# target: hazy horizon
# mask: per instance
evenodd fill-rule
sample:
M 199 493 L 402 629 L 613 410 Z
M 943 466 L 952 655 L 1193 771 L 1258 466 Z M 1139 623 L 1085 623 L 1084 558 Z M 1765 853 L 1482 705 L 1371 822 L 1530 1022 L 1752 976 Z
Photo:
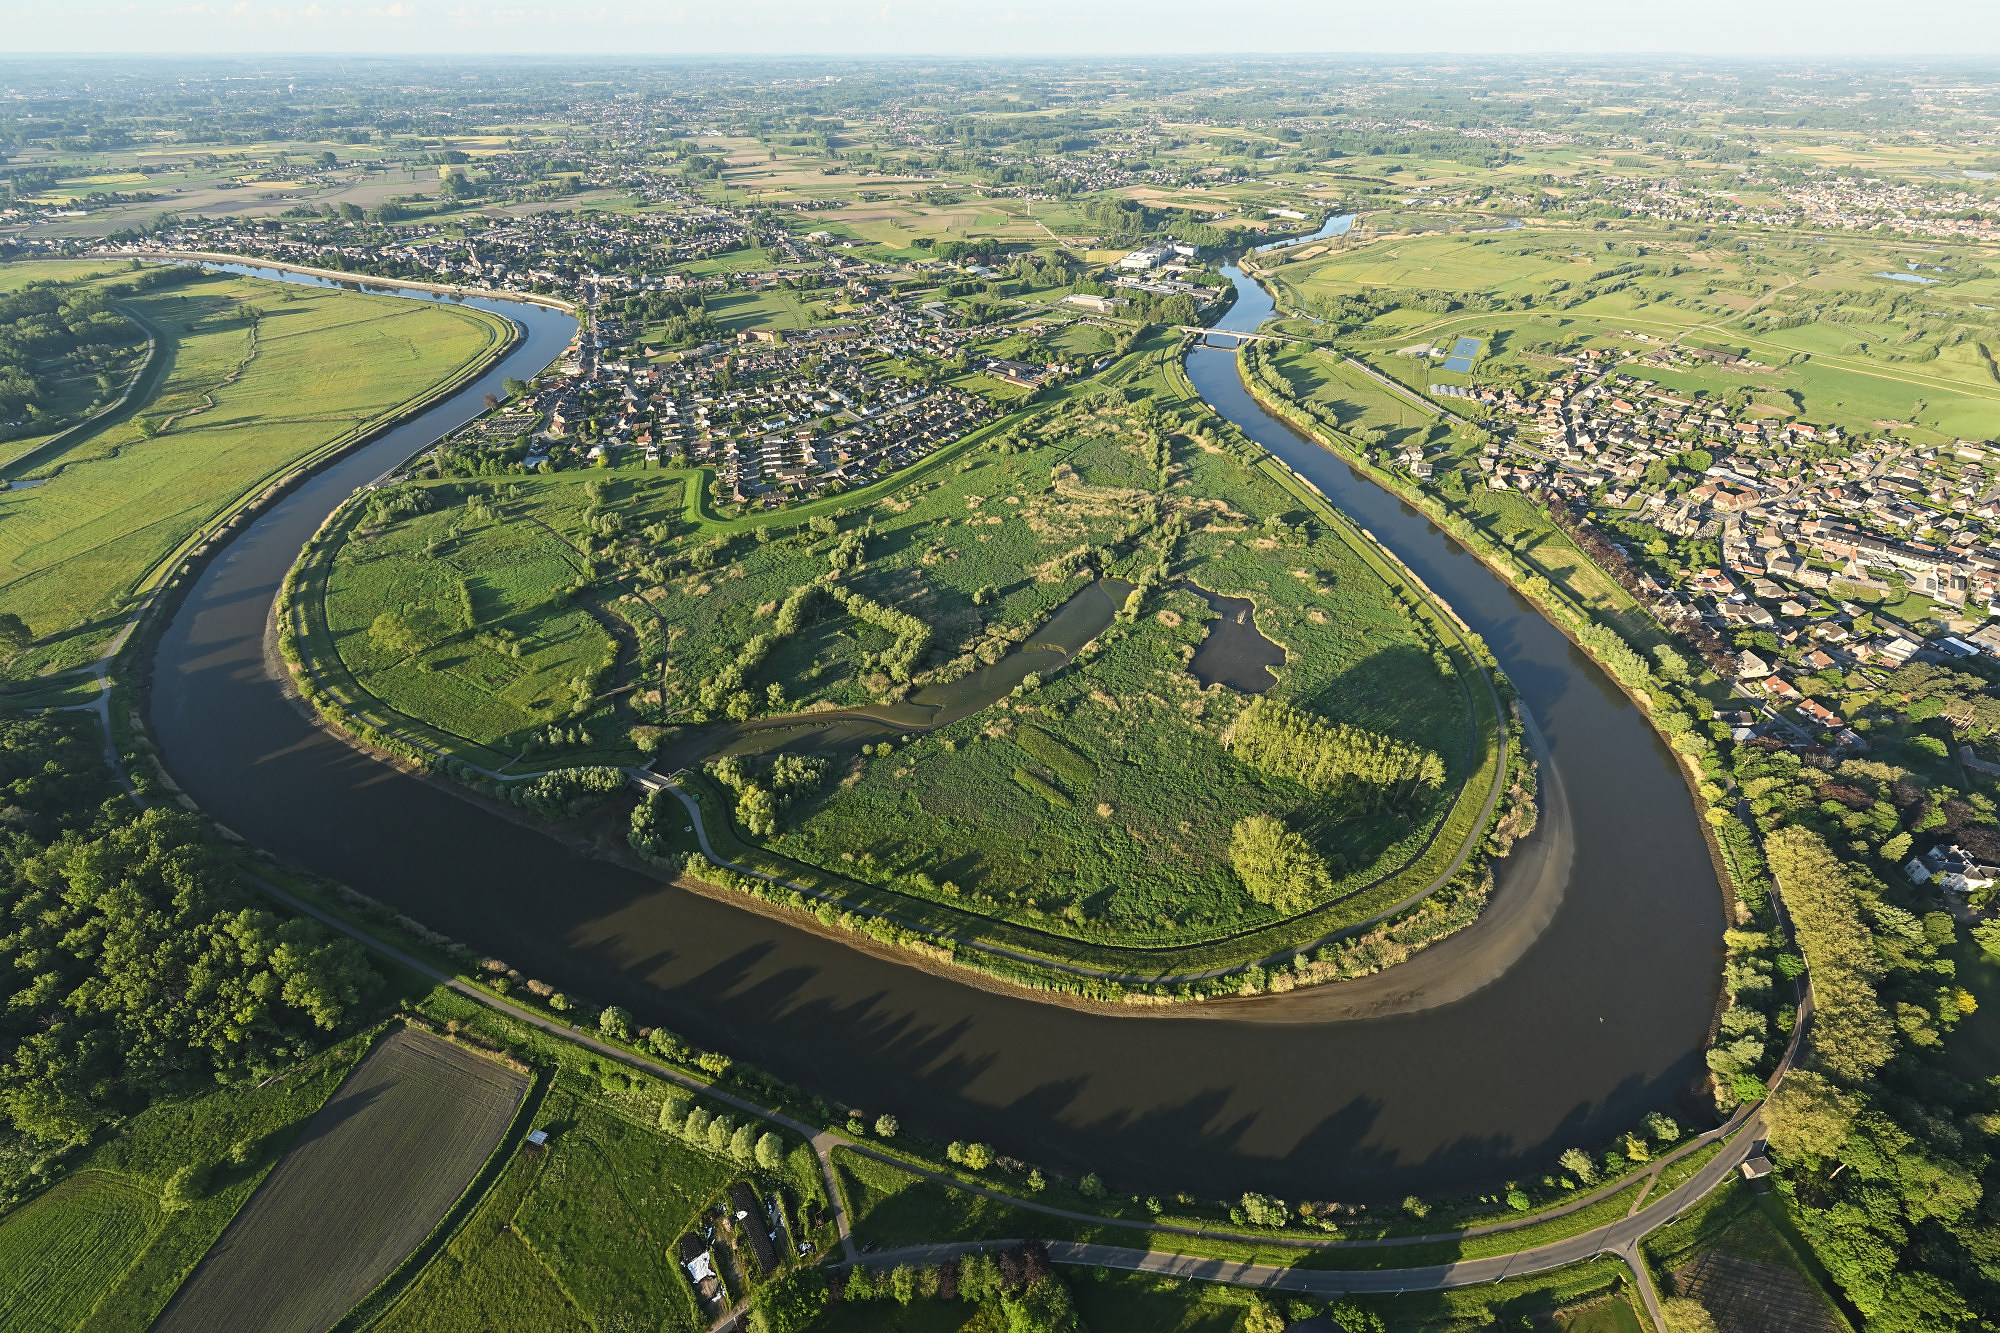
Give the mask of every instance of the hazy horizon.
M 392 3 L 83 3 L 59 7 L 8 0 L 0 5 L 12 56 L 329 54 L 418 56 L 721 57 L 1144 58 L 1237 55 L 1457 57 L 1465 56 L 1738 57 L 1771 59 L 1922 58 L 1958 61 L 2000 55 L 2000 6 L 1948 0 L 1886 8 L 1856 0 L 1743 4 L 1706 0 L 1613 8 L 1568 0 L 1537 0 L 1493 10 L 1383 10 L 1355 5 L 1276 0 L 1246 23 L 1186 0 L 1143 4 L 1033 1 L 986 9 L 952 5 L 748 0 L 714 11 L 687 5 Z

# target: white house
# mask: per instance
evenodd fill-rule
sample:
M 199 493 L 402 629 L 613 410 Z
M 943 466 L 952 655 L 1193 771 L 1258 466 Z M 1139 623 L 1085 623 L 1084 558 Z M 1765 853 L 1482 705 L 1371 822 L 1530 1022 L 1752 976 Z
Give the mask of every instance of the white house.
M 1904 866 L 1905 872 L 1913 882 L 1921 884 L 1936 878 L 1942 888 L 1952 893 L 1965 894 L 1989 887 L 2000 881 L 2000 868 L 1981 864 L 1955 844 L 1940 844 L 1928 852 L 1913 858 Z

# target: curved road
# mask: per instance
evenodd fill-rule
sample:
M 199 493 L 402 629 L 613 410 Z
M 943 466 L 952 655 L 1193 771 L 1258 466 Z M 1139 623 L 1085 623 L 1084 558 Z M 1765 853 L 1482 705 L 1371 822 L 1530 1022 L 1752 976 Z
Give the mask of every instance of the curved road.
M 309 915 L 431 980 L 514 1019 L 561 1036 L 724 1104 L 771 1121 L 809 1141 L 819 1161 L 846 1264 L 861 1263 L 832 1155 L 836 1147 L 863 1154 L 918 1175 L 1030 1212 L 1160 1234 L 1232 1239 L 1263 1246 L 1307 1250 L 1386 1249 L 1502 1233 L 1535 1225 L 1581 1210 L 1642 1180 L 1650 1182 L 1666 1167 L 1720 1138 L 1723 1149 L 1672 1191 L 1620 1219 L 1586 1232 L 1508 1254 L 1402 1269 L 1308 1269 L 1085 1242 L 1047 1241 L 1056 1262 L 1106 1267 L 1331 1298 L 1353 1293 L 1384 1294 L 1494 1283 L 1610 1254 L 1621 1258 L 1629 1267 L 1656 1329 L 1665 1329 L 1649 1271 L 1637 1247 L 1645 1235 L 1672 1222 L 1737 1169 L 1762 1137 L 1762 1107 L 1742 1107 L 1724 1125 L 1688 1140 L 1639 1175 L 1610 1181 L 1562 1206 L 1518 1220 L 1423 1236 L 1327 1241 L 1107 1218 L 1046 1205 L 973 1184 L 886 1154 L 836 1131 L 823 1129 L 746 1099 L 469 985 L 269 882 L 252 877 L 258 886 L 302 914 Z M 867 1263 L 931 1262 L 966 1253 L 1005 1247 L 1019 1241 L 982 1241 L 897 1248 L 864 1256 Z M 1775 1086 L 1794 1063 L 1811 1020 L 1810 992 L 1801 1000 L 1791 1042 L 1770 1082 Z M 716 1327 L 727 1326 L 740 1311 L 731 1311 Z

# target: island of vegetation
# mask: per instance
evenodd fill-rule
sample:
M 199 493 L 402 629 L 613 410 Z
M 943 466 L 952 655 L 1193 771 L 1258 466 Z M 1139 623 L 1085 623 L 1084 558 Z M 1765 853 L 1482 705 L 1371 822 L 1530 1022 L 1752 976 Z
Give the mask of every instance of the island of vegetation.
M 635 449 L 597 449 L 596 466 L 525 469 L 548 445 L 507 408 L 343 508 L 307 548 L 288 583 L 281 643 L 305 697 L 350 734 L 550 820 L 587 820 L 636 773 L 646 790 L 630 813 L 630 844 L 650 864 L 1036 987 L 1116 1000 L 1235 994 L 1370 973 L 1476 917 L 1490 882 L 1485 854 L 1532 825 L 1532 774 L 1509 743 L 1500 682 L 1480 644 L 1398 564 L 1194 396 L 1179 371 L 1177 338 L 1156 333 L 1106 373 L 987 425 L 873 484 L 771 512 L 723 512 L 709 469 Z

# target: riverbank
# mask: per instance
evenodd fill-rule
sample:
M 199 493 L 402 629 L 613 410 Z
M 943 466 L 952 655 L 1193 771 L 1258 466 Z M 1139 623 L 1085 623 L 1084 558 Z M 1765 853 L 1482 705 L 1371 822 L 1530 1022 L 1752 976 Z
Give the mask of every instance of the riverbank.
M 271 602 L 304 541 L 345 496 L 444 433 L 429 426 L 343 461 L 233 538 L 228 561 L 208 563 L 160 642 L 151 715 L 169 769 L 195 801 L 247 840 L 333 881 L 361 885 L 393 910 L 563 987 L 629 1008 L 642 1023 L 666 1024 L 706 1049 L 753 1055 L 762 1067 L 858 1106 L 893 1110 L 937 1139 L 976 1138 L 1063 1171 L 1230 1198 L 1246 1189 L 1372 1199 L 1537 1174 L 1565 1144 L 1610 1139 L 1677 1095 L 1696 1065 L 1710 1006 L 1712 932 L 1692 887 L 1711 872 L 1685 864 L 1675 820 L 1626 817 L 1654 804 L 1652 741 L 1622 719 L 1581 661 L 1481 569 L 1473 582 L 1438 562 L 1425 534 L 1358 502 L 1352 510 L 1497 650 L 1542 730 L 1576 816 L 1571 880 L 1538 939 L 1481 992 L 1480 1002 L 1336 1023 L 1271 1021 L 1178 1005 L 1141 1024 L 1122 1022 L 884 958 L 768 915 L 671 886 L 523 827 L 357 753 L 305 721 L 264 666 Z M 574 329 L 547 330 L 527 311 L 537 359 L 557 354 Z M 1497 902 L 1516 886 L 1519 857 L 1500 865 Z
M 1466 551 L 1528 601 L 1579 650 L 1591 658 L 1644 715 L 1675 760 L 1675 767 L 1701 819 L 1698 823 L 1716 878 L 1724 893 L 1729 925 L 1741 924 L 1753 916 L 1753 897 L 1775 891 L 1747 879 L 1720 835 L 1723 820 L 1734 817 L 1729 807 L 1711 802 L 1709 789 L 1719 793 L 1729 786 L 1728 775 L 1713 766 L 1713 748 L 1702 733 L 1706 710 L 1670 693 L 1671 681 L 1655 678 L 1653 661 L 1632 650 L 1625 628 L 1607 622 L 1579 598 L 1568 596 L 1546 577 L 1527 569 L 1520 554 L 1503 551 L 1472 516 L 1453 508 L 1447 499 L 1388 467 L 1377 465 L 1353 442 L 1304 415 L 1259 373 L 1255 351 L 1238 363 L 1242 386 L 1258 405 L 1303 438 L 1310 440 L 1432 519 L 1461 543 Z M 1732 998 L 1725 990 L 1717 995 L 1710 1023 L 1711 1041 Z M 1712 1082 L 1709 1089 L 1725 1105 L 1733 1105 L 1733 1095 Z M 1662 646 L 1670 639 L 1664 628 L 1656 626 Z
M 574 316 L 579 312 L 573 303 L 542 294 L 478 287 L 447 285 L 353 273 L 345 270 L 317 268 L 283 261 L 223 252 L 97 249 L 85 252 L 87 258 L 138 259 L 147 262 L 211 264 L 234 268 L 265 269 L 294 273 L 339 283 L 422 291 L 442 296 L 531 303 Z
M 1704 814 L 1713 807 L 1700 788 L 1715 775 L 1706 772 L 1696 758 L 1713 747 L 1676 744 L 1679 737 L 1700 736 L 1689 725 L 1706 719 L 1690 718 L 1677 702 L 1663 699 L 1651 685 L 1649 664 L 1644 674 L 1634 673 L 1631 662 L 1608 652 L 1604 633 L 1616 636 L 1619 645 L 1629 648 L 1623 629 L 1592 613 L 1580 600 L 1564 596 L 1548 578 L 1529 569 L 1503 548 L 1469 515 L 1454 509 L 1447 500 L 1393 470 L 1373 463 L 1359 447 L 1305 417 L 1246 369 L 1240 376 L 1245 389 L 1264 410 L 1435 521 L 1495 576 L 1503 579 L 1582 653 L 1587 654 L 1647 717 L 1673 755 L 1691 798 Z M 1729 892 L 1732 908 L 1745 896 L 1733 864 L 1705 818 L 1703 829 L 1717 875 Z M 1677 725 L 1662 725 L 1658 718 L 1662 712 L 1681 717 Z M 1662 645 L 1671 637 L 1664 627 L 1657 627 Z
M 1318 500 L 1254 446 L 1242 441 L 1253 475 L 1277 483 L 1284 504 L 1304 502 L 1332 539 L 1353 552 L 1448 663 L 1470 720 L 1449 803 L 1417 842 L 1361 884 L 1286 920 L 1231 929 L 1188 944 L 1129 944 L 1088 940 L 966 910 L 786 856 L 736 828 L 729 799 L 698 777 L 680 783 L 694 838 L 672 835 L 682 816 L 660 819 L 662 839 L 651 838 L 643 865 L 680 883 L 690 878 L 737 901 L 754 900 L 809 930 L 907 952 L 916 966 L 946 965 L 1032 996 L 1122 1012 L 1188 1002 L 1286 992 L 1317 984 L 1345 984 L 1387 970 L 1476 920 L 1487 891 L 1483 861 L 1534 823 L 1532 768 L 1523 767 L 1490 657 L 1458 617 L 1392 556 Z M 324 613 L 335 560 L 360 521 L 358 503 L 349 499 L 307 540 L 280 593 L 277 638 L 293 685 L 322 721 L 365 749 L 469 787 L 492 809 L 544 774 L 505 774 L 456 756 L 451 736 L 417 726 L 381 702 L 345 669 Z M 908 743 L 1004 699 L 1029 668 L 1052 681 L 1112 625 L 1132 586 L 1119 583 L 1090 625 L 1063 632 L 1060 660 L 1016 651 L 961 682 L 926 687 L 879 719 L 847 711 L 797 714 L 694 730 L 654 758 L 660 772 L 674 771 L 769 734 L 789 750 L 851 749 L 857 740 Z M 1139 355 L 1157 358 L 1169 388 L 1198 405 L 1170 340 Z M 555 834 L 605 850 L 620 811 Z M 1026 639 L 1033 648 L 1075 618 L 1067 602 Z M 1432 910 L 1427 901 L 1454 883 L 1463 905 Z

